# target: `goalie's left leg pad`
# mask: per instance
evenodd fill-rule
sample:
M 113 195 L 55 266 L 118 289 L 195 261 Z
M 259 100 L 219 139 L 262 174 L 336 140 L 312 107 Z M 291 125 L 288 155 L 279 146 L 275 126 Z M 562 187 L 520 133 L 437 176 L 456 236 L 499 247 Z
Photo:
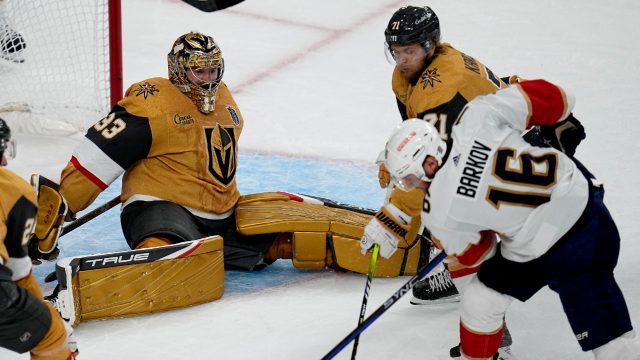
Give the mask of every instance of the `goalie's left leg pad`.
M 68 319 L 74 327 L 81 321 L 122 317 L 168 310 L 212 301 L 222 297 L 224 290 L 224 274 L 223 241 L 218 235 L 207 238 L 160 247 L 64 259 L 60 260 L 57 265 L 56 272 L 60 287 L 56 305 L 63 318 Z

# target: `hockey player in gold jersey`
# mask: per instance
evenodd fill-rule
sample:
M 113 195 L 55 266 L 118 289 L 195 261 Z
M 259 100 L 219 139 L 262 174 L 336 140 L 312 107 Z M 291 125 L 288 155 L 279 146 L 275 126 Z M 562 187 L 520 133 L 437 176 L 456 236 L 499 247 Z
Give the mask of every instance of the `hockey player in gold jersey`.
M 437 128 L 445 141 L 449 137 L 452 126 L 464 106 L 475 97 L 491 93 L 507 86 L 507 81 L 517 81 L 517 77 L 501 79 L 488 68 L 473 57 L 458 50 L 448 43 L 441 42 L 439 18 L 430 7 L 405 6 L 396 11 L 391 18 L 385 31 L 385 46 L 387 58 L 395 65 L 392 77 L 392 87 L 402 119 L 419 118 L 429 122 Z M 451 273 L 442 266 L 440 271 L 436 271 L 413 287 L 412 304 L 428 304 L 455 301 L 459 301 L 459 294 L 450 277 L 461 277 L 474 270 L 455 271 L 452 267 Z M 418 231 L 422 196 L 419 189 L 408 193 L 394 189 L 390 196 L 390 202 L 412 217 L 413 230 Z M 379 175 L 381 187 L 386 187 L 390 181 L 389 174 L 381 164 Z M 426 259 L 429 249 L 428 243 L 423 242 L 423 259 Z
M 7 159 L 15 149 L 10 139 L 10 131 L 4 120 L 0 119 L 0 156 L 1 160 L 0 173 L 0 346 L 19 353 L 29 352 L 33 360 L 60 360 L 73 358 L 68 341 L 65 325 L 53 306 L 43 301 L 42 293 L 31 271 L 31 262 L 27 254 L 26 244 L 35 224 L 36 207 L 37 199 L 34 190 L 20 177 L 3 167 L 7 165 Z M 78 352 L 74 342 L 73 349 Z

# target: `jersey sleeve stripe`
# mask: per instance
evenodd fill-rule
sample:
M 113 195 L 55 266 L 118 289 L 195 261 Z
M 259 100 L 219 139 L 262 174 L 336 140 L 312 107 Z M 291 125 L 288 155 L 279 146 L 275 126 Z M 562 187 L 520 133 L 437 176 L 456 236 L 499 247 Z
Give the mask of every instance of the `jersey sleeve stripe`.
M 527 128 L 539 125 L 552 125 L 564 118 L 569 114 L 573 106 L 573 97 L 569 96 L 559 87 L 544 80 L 532 80 L 530 81 L 524 81 L 516 85 L 521 91 L 528 105 L 529 115 L 527 123 Z
M 494 236 L 494 232 L 490 231 L 482 231 L 480 234 L 480 240 L 475 244 L 471 244 L 461 253 L 456 255 L 458 262 L 467 267 L 473 267 L 480 263 L 492 253 L 495 247 Z
M 106 154 L 92 141 L 85 137 L 75 150 L 72 158 L 72 162 L 79 171 L 99 187 L 104 190 L 112 182 L 116 179 L 124 172 L 123 168 Z
M 102 181 L 96 176 L 87 169 L 81 165 L 78 159 L 74 156 L 73 155 L 70 161 L 79 172 L 81 173 L 88 179 L 102 190 L 104 190 L 109 186 L 104 182 Z
M 13 272 L 11 277 L 12 281 L 16 281 L 22 279 L 26 277 L 31 273 L 32 269 L 32 264 L 31 260 L 28 256 L 24 256 L 19 258 L 11 257 L 8 262 L 6 266 Z

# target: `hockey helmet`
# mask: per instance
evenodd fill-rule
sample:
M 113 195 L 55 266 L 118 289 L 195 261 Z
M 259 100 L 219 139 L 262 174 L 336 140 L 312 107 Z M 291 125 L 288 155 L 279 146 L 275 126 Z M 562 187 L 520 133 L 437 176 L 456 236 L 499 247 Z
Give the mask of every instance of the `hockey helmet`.
M 15 157 L 16 151 L 15 141 L 11 137 L 11 131 L 6 121 L 0 118 L 0 160 L 4 156 L 9 159 L 13 159 Z
M 214 110 L 216 94 L 224 72 L 224 62 L 220 48 L 212 37 L 196 32 L 190 32 L 179 37 L 174 43 L 168 55 L 169 80 L 184 93 L 189 96 L 201 112 L 206 114 Z M 191 79 L 200 79 L 197 83 Z
M 406 184 L 404 180 L 407 176 L 414 175 L 420 180 L 427 182 L 431 181 L 426 175 L 423 166 L 423 164 L 427 156 L 433 156 L 437 161 L 438 165 L 441 165 L 448 145 L 441 139 L 439 134 L 435 127 L 426 121 L 419 119 L 409 119 L 402 122 L 393 132 L 386 144 L 385 149 L 385 166 L 389 172 L 393 181 L 396 186 L 405 191 L 411 190 Z
M 430 7 L 403 6 L 392 15 L 385 32 L 386 47 L 391 52 L 390 45 L 407 45 L 419 43 L 428 52 L 432 49 L 434 39 L 436 43 L 440 43 L 440 26 L 438 17 Z

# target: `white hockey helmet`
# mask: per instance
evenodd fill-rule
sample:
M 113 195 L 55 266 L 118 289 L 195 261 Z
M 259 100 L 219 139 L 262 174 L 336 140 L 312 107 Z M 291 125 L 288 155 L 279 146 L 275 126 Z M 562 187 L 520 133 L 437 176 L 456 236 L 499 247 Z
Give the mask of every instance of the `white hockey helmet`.
M 411 189 L 402 181 L 408 176 L 413 175 L 423 181 L 428 182 L 432 181 L 426 175 L 423 168 L 423 164 L 427 156 L 433 156 L 441 166 L 448 145 L 441 139 L 439 134 L 435 127 L 426 121 L 419 119 L 409 119 L 402 122 L 394 131 L 387 142 L 385 149 L 385 166 L 389 172 L 395 185 L 401 189 L 407 191 Z

